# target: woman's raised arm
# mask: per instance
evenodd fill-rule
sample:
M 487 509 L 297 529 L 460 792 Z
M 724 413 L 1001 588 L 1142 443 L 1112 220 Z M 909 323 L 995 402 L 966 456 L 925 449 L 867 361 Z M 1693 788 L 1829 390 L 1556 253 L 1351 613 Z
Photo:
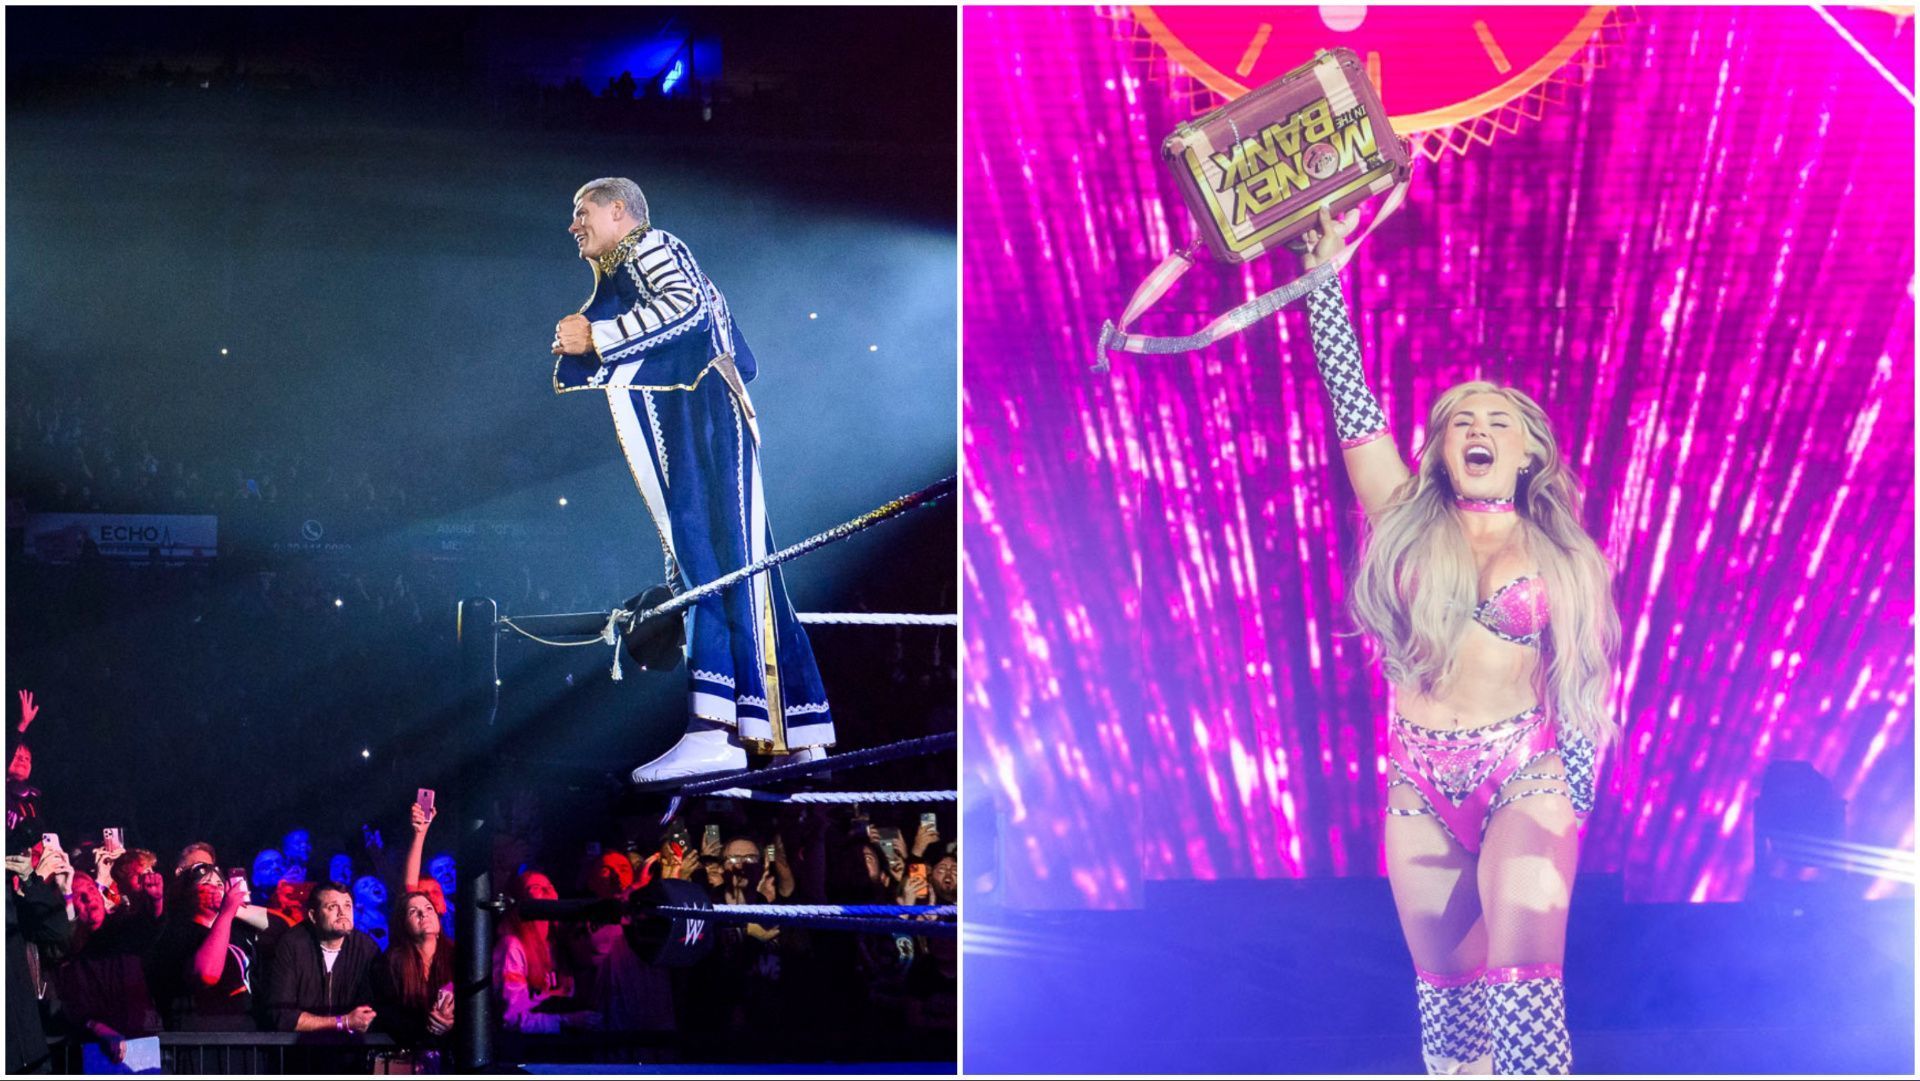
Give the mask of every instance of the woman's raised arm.
M 1410 473 L 1389 435 L 1386 416 L 1366 382 L 1358 343 L 1337 277 L 1308 297 L 1309 323 L 1317 367 L 1330 398 L 1349 479 L 1370 519 L 1388 504 L 1394 491 L 1409 479 Z M 1346 236 L 1359 223 L 1357 209 L 1343 222 L 1335 222 L 1324 203 L 1319 210 L 1320 228 L 1304 235 L 1311 246 L 1302 258 L 1307 270 L 1336 257 L 1346 246 Z

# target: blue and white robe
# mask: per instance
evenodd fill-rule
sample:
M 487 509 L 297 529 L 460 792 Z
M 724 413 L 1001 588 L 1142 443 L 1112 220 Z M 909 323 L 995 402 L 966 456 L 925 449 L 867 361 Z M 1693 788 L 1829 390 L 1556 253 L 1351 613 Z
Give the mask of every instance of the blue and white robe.
M 755 417 L 744 384 L 755 377 L 755 361 L 720 292 L 700 270 L 684 243 L 664 231 L 641 226 L 596 261 L 595 291 L 582 313 L 591 323 L 594 353 L 559 358 L 554 371 L 555 392 L 605 391 L 618 439 L 666 552 L 668 580 L 682 590 L 712 580 L 769 554 L 774 548 L 765 510 Z M 689 711 L 694 717 L 736 728 L 743 743 L 760 752 L 831 746 L 835 741 L 829 709 L 812 651 L 776 567 L 692 606 L 687 613 L 687 657 L 691 680 Z

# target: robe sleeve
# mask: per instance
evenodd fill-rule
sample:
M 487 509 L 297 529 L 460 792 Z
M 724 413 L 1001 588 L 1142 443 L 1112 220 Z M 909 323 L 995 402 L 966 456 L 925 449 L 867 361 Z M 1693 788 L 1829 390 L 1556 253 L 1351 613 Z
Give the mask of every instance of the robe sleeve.
M 656 230 L 634 253 L 631 259 L 615 272 L 637 274 L 644 287 L 639 302 L 616 318 L 591 322 L 594 345 L 602 360 L 611 364 L 706 326 L 711 316 L 700 273 L 685 245 L 669 235 Z

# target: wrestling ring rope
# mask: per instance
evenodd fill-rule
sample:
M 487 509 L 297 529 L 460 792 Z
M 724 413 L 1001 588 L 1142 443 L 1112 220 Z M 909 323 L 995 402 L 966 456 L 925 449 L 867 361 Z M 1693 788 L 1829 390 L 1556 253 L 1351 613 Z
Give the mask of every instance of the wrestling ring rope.
M 614 610 L 499 617 L 494 621 L 499 634 L 516 634 L 544 645 L 563 648 L 611 644 L 614 651 L 611 678 L 621 680 L 622 638 L 765 570 L 854 535 L 916 508 L 934 504 L 955 492 L 956 476 L 949 476 L 713 580 L 672 596 L 665 602 L 641 610 L 639 597 Z M 770 793 L 737 785 L 743 780 L 765 783 L 940 751 L 954 747 L 954 735 L 945 734 L 894 743 L 816 760 L 695 778 L 673 789 L 665 819 L 677 812 L 684 796 L 703 795 L 774 802 L 827 804 L 858 803 L 953 802 L 958 793 L 949 790 L 921 793 L 891 791 L 851 792 Z M 958 626 L 956 613 L 836 613 L 798 613 L 800 621 L 811 624 L 865 626 Z M 585 634 L 590 636 L 567 641 L 548 638 L 536 630 L 552 634 Z M 464 608 L 455 633 L 464 633 Z
M 676 613 L 761 572 L 829 544 L 836 543 L 918 507 L 929 506 L 954 493 L 957 477 L 949 476 L 918 491 L 900 497 L 855 518 L 810 537 L 706 583 L 677 594 L 665 602 L 643 610 L 626 606 L 605 611 L 545 614 L 499 618 L 496 622 L 501 633 L 516 633 L 546 645 L 564 647 L 611 643 L 617 646 L 619 638 L 651 622 Z M 958 625 L 954 614 L 866 613 L 804 613 L 799 616 L 805 623 L 860 625 Z M 573 641 L 554 641 L 534 632 L 550 634 L 579 634 L 591 636 Z
M 912 906 L 892 905 L 742 905 L 714 905 L 710 908 L 659 906 L 651 911 L 670 918 L 689 919 L 713 919 L 719 922 L 753 922 L 785 927 L 865 933 L 925 935 L 931 937 L 955 937 L 957 924 L 947 921 L 957 916 L 957 906 L 947 905 Z
M 726 788 L 707 794 L 717 798 L 731 798 L 794 804 L 886 803 L 918 803 L 953 802 L 957 800 L 957 790 L 885 791 L 853 792 L 820 792 L 776 793 L 750 788 Z
M 529 917 L 566 921 L 590 921 L 603 924 L 624 923 L 636 953 L 654 964 L 678 967 L 692 963 L 705 953 L 707 924 L 760 924 L 783 928 L 949 938 L 957 933 L 957 905 L 716 904 L 706 901 L 699 887 L 683 880 L 667 879 L 652 883 L 625 899 L 567 900 L 530 900 L 519 902 L 517 909 Z M 501 915 L 516 907 L 513 902 L 501 897 L 483 906 Z
M 811 625 L 928 626 L 957 626 L 957 614 L 822 612 L 800 612 L 795 615 L 800 623 Z M 606 613 L 590 612 L 523 617 L 527 619 L 545 618 L 570 620 L 599 619 L 606 621 L 606 626 L 591 638 L 565 642 L 546 639 L 527 630 L 510 617 L 502 617 L 500 621 L 503 628 L 545 645 L 560 647 L 585 646 L 614 643 L 618 619 L 626 613 L 626 609 L 614 609 Z
M 737 788 L 742 781 L 765 783 L 794 779 L 841 769 L 876 764 L 953 749 L 958 745 L 955 732 L 929 735 L 816 759 L 754 769 L 746 769 L 692 778 L 679 784 L 673 792 L 663 822 L 671 819 L 685 798 L 700 795 L 721 796 L 725 790 Z M 851 803 L 866 802 L 879 793 L 861 792 L 812 793 L 812 795 L 836 797 L 818 801 L 828 803 Z M 908 802 L 903 800 L 890 801 L 874 798 L 871 802 Z
M 957 935 L 956 905 L 715 904 L 691 881 L 660 878 L 621 901 L 525 901 L 519 907 L 526 915 L 555 919 L 622 923 L 634 951 L 654 964 L 691 965 L 710 948 L 709 924 L 757 922 L 772 926 L 873 934 L 949 937 Z M 763 571 L 953 494 L 957 478 L 950 476 L 718 578 L 661 600 L 668 587 L 656 587 L 611 610 L 496 617 L 491 641 L 472 643 L 496 690 L 499 685 L 498 641 L 513 634 L 550 647 L 613 646 L 612 679 L 619 679 L 623 646 L 646 668 L 671 667 L 658 662 L 678 658 L 678 644 L 664 644 L 668 618 Z M 802 780 L 833 771 L 881 764 L 956 749 L 957 734 L 945 732 L 807 760 L 692 777 L 656 790 L 669 798 L 662 824 L 673 820 L 686 798 L 700 796 L 792 805 L 955 803 L 958 790 L 770 791 L 764 786 Z M 798 612 L 799 621 L 812 625 L 869 626 L 958 626 L 955 613 Z M 503 913 L 512 903 L 498 897 L 478 904 L 492 913 Z M 636 651 L 626 639 L 636 636 L 651 643 Z M 465 603 L 455 632 L 464 638 Z

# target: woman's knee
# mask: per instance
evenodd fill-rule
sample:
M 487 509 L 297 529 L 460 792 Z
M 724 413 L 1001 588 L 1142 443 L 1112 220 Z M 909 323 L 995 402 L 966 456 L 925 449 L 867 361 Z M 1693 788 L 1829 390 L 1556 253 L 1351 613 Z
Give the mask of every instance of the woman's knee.
M 1572 883 L 1572 866 L 1563 867 L 1545 855 L 1530 855 L 1508 860 L 1509 865 L 1485 876 L 1479 888 L 1488 937 L 1488 966 L 1495 967 L 1559 962 L 1564 953 Z
M 1496 814 L 1482 850 L 1477 883 L 1488 934 L 1488 966 L 1495 967 L 1559 962 L 1564 953 L 1567 921 L 1578 857 L 1577 829 L 1570 802 L 1562 795 L 1544 795 L 1516 801 Z

